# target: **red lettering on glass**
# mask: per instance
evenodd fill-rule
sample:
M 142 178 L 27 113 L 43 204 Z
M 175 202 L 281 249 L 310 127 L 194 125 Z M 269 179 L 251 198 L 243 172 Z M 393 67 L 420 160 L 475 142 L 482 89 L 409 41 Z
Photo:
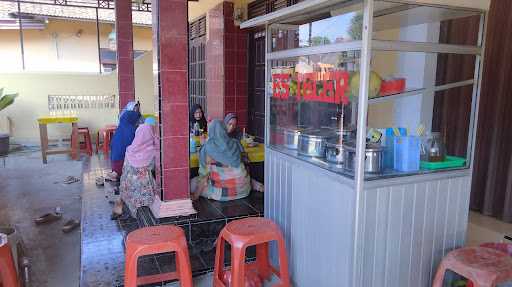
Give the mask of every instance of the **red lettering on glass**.
M 334 77 L 336 82 L 335 97 L 334 102 L 338 104 L 341 103 L 345 104 L 345 105 L 349 103 L 349 98 L 345 95 L 345 91 L 347 87 L 349 76 L 348 72 L 344 71 L 335 71 L 334 73 Z
M 304 78 L 303 87 L 303 95 L 305 100 L 308 101 L 314 101 L 317 94 L 316 87 L 316 80 L 315 82 L 316 77 L 316 73 L 306 73 L 302 75 L 305 77 Z
M 289 83 L 290 75 L 288 74 L 273 74 L 272 77 L 272 81 L 273 97 L 281 99 L 288 99 L 289 95 Z

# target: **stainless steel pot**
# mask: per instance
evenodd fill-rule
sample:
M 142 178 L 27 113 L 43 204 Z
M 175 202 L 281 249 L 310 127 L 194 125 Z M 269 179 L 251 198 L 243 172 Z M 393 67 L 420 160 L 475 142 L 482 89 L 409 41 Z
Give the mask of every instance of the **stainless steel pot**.
M 315 131 L 309 132 L 303 132 L 299 135 L 298 150 L 298 154 L 302 155 L 321 158 L 325 157 L 325 143 L 329 135 L 325 133 L 319 131 Z
M 344 157 L 343 148 L 342 144 L 340 144 L 338 139 L 330 139 L 325 143 L 325 147 L 326 159 L 327 161 L 333 163 L 340 165 L 342 165 L 344 161 Z
M 284 146 L 289 149 L 298 150 L 299 136 L 301 133 L 306 131 L 306 129 L 302 128 L 298 127 L 300 128 L 285 128 L 284 131 Z
M 376 144 L 366 143 L 365 160 L 365 164 L 364 169 L 365 173 L 381 173 L 383 169 L 383 156 L 384 148 L 380 144 Z M 344 160 L 344 168 L 353 171 L 355 170 L 356 153 L 355 142 L 349 142 L 343 146 Z

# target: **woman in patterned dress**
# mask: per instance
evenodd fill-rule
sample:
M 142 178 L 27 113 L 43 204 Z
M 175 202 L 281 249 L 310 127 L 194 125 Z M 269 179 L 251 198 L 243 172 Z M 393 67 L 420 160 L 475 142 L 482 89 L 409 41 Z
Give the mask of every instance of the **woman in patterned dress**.
M 152 173 L 154 165 L 154 159 L 157 153 L 153 128 L 154 119 L 147 119 L 145 124 L 139 126 L 136 131 L 134 140 L 131 145 L 127 147 L 122 176 L 121 175 L 120 190 L 121 200 L 117 201 L 114 208 L 112 218 L 115 219 L 122 215 L 123 201 L 129 209 L 131 217 L 136 217 L 137 208 L 144 206 L 148 206 L 152 204 L 155 196 L 155 180 Z

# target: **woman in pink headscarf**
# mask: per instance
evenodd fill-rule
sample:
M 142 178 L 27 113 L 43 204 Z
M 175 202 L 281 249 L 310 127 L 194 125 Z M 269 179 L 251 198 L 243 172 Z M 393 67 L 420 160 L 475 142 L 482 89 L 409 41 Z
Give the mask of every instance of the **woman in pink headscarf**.
M 127 147 L 125 157 L 122 176 L 120 182 L 120 190 L 121 200 L 116 202 L 111 219 L 116 219 L 122 215 L 123 201 L 130 211 L 131 217 L 136 217 L 137 208 L 144 206 L 148 206 L 153 203 L 155 192 L 155 180 L 153 176 L 152 171 L 154 164 L 154 159 L 157 153 L 153 128 L 154 121 L 146 120 L 146 123 L 138 127 L 135 133 L 135 137 L 131 145 Z

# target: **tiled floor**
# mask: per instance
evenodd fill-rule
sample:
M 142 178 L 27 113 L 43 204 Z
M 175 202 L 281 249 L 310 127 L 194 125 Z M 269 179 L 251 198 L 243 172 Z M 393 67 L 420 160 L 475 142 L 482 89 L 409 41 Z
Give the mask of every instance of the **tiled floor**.
M 193 203 L 198 213 L 192 216 L 172 218 L 156 219 L 147 208 L 140 209 L 136 220 L 132 218 L 115 221 L 110 220 L 111 206 L 105 196 L 111 188 L 108 184 L 103 187 L 96 187 L 94 179 L 108 170 L 108 163 L 94 156 L 90 161 L 84 163 L 82 210 L 82 253 L 81 286 L 122 286 L 124 263 L 124 237 L 131 231 L 140 227 L 164 224 L 176 224 L 185 230 L 189 245 L 190 258 L 194 276 L 198 276 L 212 271 L 215 254 L 215 241 L 221 229 L 231 220 L 238 218 L 263 215 L 263 193 L 252 192 L 250 197 L 243 199 L 224 203 L 209 200 L 202 198 Z M 165 253 L 154 256 L 143 257 L 139 262 L 139 275 L 147 275 L 175 270 L 174 254 Z M 248 258 L 253 258 L 255 251 L 251 248 L 248 252 Z M 227 248 L 227 261 L 229 260 L 229 248 Z M 161 287 L 164 283 L 150 285 Z
M 485 242 L 503 242 L 512 243 L 512 223 L 506 223 L 490 216 L 486 216 L 480 213 L 471 211 L 469 215 L 469 220 L 467 236 L 467 245 L 473 246 L 478 245 Z M 507 239 L 506 236 L 509 238 L 511 239 Z

